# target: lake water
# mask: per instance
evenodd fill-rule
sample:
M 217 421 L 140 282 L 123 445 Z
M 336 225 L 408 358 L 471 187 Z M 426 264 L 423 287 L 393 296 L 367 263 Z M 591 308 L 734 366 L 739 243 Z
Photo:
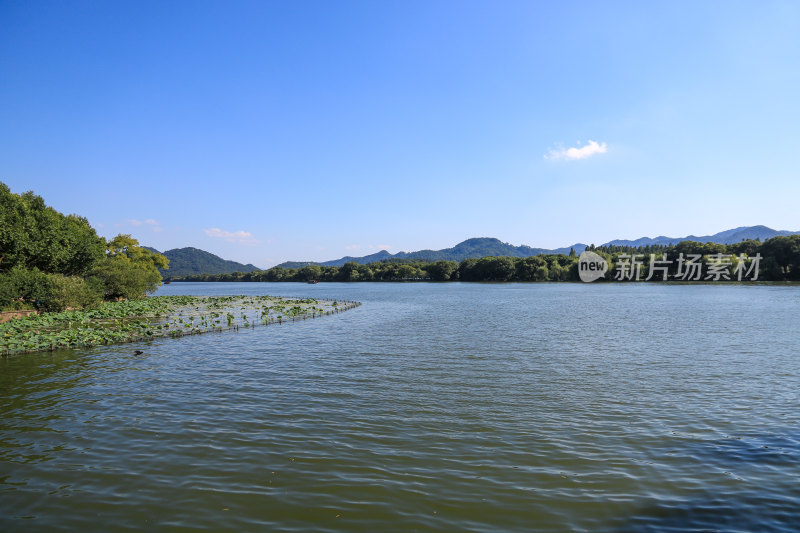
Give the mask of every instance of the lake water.
M 357 283 L 353 284 L 172 283 L 158 294 L 266 294 L 359 300 L 362 306 L 338 315 L 283 325 L 126 345 L 0 358 L 0 531 L 99 531 L 207 529 L 217 531 L 452 531 L 798 531 L 800 513 L 800 287 L 766 285 Z

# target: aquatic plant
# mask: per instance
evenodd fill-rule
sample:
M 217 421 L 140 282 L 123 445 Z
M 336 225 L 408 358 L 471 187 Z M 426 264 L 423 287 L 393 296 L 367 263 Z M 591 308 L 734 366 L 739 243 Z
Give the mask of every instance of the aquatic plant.
M 361 304 L 357 302 L 334 302 L 323 300 L 261 296 L 251 297 L 235 296 L 217 297 L 159 296 L 144 299 L 105 303 L 90 309 L 41 314 L 17 319 L 0 325 L 0 354 L 4 355 L 137 341 L 169 336 L 173 337 L 223 330 L 220 317 L 225 315 L 228 329 L 238 330 L 238 326 L 255 327 L 259 322 L 265 326 L 272 322 L 284 323 L 284 318 L 298 319 L 313 318 L 339 310 L 348 309 Z M 249 312 L 260 313 L 260 320 L 248 316 Z M 236 319 L 235 311 L 239 311 L 240 319 Z

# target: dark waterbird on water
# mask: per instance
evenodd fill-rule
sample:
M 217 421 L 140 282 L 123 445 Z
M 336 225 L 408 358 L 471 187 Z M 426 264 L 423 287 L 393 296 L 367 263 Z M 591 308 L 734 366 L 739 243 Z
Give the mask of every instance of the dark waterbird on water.
M 144 353 L 142 350 L 135 350 L 134 353 L 134 355 L 140 355 Z

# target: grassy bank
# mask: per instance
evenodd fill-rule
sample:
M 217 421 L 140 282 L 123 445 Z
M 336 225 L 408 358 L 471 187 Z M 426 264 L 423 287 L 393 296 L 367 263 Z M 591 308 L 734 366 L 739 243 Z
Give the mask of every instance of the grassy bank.
M 159 296 L 139 300 L 105 303 L 91 309 L 29 316 L 0 324 L 0 354 L 5 355 L 69 348 L 121 343 L 165 337 L 171 337 L 268 325 L 319 317 L 343 311 L 358 306 L 358 302 L 263 296 L 203 297 L 179 296 Z

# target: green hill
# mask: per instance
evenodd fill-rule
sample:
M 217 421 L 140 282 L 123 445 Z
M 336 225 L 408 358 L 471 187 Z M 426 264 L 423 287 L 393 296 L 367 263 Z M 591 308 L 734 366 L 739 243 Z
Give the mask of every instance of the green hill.
M 170 261 L 168 270 L 162 270 L 161 273 L 165 280 L 200 274 L 220 274 L 236 272 L 248 272 L 261 270 L 252 264 L 243 264 L 233 261 L 223 259 L 218 256 L 206 251 L 191 247 L 186 247 L 160 252 L 152 248 L 147 249 L 165 255 Z
M 471 258 L 504 256 L 509 257 L 526 257 L 544 254 L 569 254 L 572 249 L 579 255 L 588 247 L 581 243 L 554 249 L 535 248 L 525 245 L 515 246 L 495 238 L 470 238 L 450 248 L 438 250 L 423 250 L 411 252 L 400 252 L 393 254 L 385 250 L 369 255 L 361 257 L 348 256 L 323 262 L 288 261 L 277 266 L 289 269 L 300 268 L 309 265 L 335 266 L 339 267 L 348 262 L 363 264 L 389 260 L 424 261 L 450 260 L 459 262 Z M 733 244 L 750 239 L 757 239 L 763 241 L 776 236 L 786 236 L 800 233 L 791 231 L 774 230 L 765 226 L 752 226 L 735 228 L 712 235 L 699 237 L 693 235 L 675 238 L 661 236 L 653 238 L 644 237 L 636 240 L 616 240 L 605 243 L 601 246 L 629 246 L 636 247 L 652 245 L 665 245 L 676 244 L 683 241 L 710 242 L 722 244 Z
M 339 259 L 318 263 L 288 262 L 278 265 L 284 268 L 298 268 L 311 264 L 318 264 L 326 266 L 341 266 L 348 262 L 353 261 L 360 264 L 367 264 L 375 262 L 395 259 L 416 261 L 414 260 L 429 261 L 446 260 L 461 261 L 465 259 L 493 256 L 526 257 L 543 254 L 568 254 L 573 247 L 578 254 L 586 248 L 586 245 L 578 243 L 571 246 L 552 250 L 540 248 L 533 248 L 525 245 L 515 246 L 501 241 L 495 238 L 472 238 L 464 241 L 451 248 L 439 250 L 423 250 L 412 252 L 400 252 L 392 254 L 385 250 L 366 256 L 360 257 L 347 256 Z

